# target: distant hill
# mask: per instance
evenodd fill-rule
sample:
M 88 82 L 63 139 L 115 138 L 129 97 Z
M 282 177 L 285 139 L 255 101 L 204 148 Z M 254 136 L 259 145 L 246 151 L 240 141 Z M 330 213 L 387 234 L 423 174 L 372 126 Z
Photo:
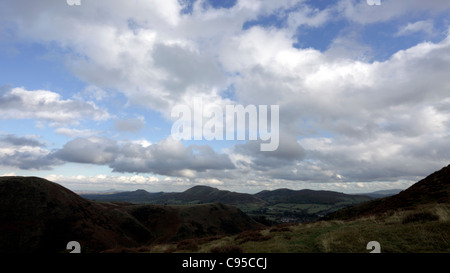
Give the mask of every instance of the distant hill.
M 167 204 L 190 204 L 218 202 L 233 205 L 251 204 L 258 205 L 265 205 L 283 203 L 310 204 L 314 203 L 319 204 L 333 204 L 343 202 L 353 201 L 356 203 L 366 201 L 372 198 L 362 195 L 355 195 L 329 191 L 301 190 L 279 189 L 271 191 L 266 190 L 255 194 L 238 193 L 201 185 L 195 186 L 181 193 L 166 193 L 162 192 L 156 193 L 150 193 L 144 190 L 138 190 L 130 192 L 125 192 L 109 194 L 82 194 L 81 196 L 87 199 L 102 201 L 116 201 L 138 203 Z
M 337 192 L 329 191 L 316 191 L 307 189 L 301 190 L 279 189 L 271 191 L 263 191 L 254 195 L 271 204 L 284 203 L 307 204 L 335 204 L 341 202 L 345 202 L 352 201 L 356 203 L 370 200 L 371 198 L 367 196 L 357 195 L 351 195 Z
M 81 196 L 90 200 L 105 201 L 109 201 L 154 204 L 170 204 L 174 205 L 199 204 L 217 202 L 230 205 L 235 206 L 262 223 L 269 225 L 286 222 L 306 222 L 313 221 L 329 213 L 351 205 L 367 201 L 373 198 L 361 195 L 353 195 L 330 191 L 301 190 L 279 189 L 271 191 L 264 191 L 254 194 L 238 193 L 200 185 L 179 193 L 166 193 L 162 192 L 154 193 L 150 193 L 144 190 L 111 194 L 85 194 Z
M 374 198 L 382 198 L 394 195 L 399 193 L 403 190 L 399 189 L 392 189 L 388 190 L 381 190 L 373 192 L 365 193 L 361 193 L 357 195 L 361 195 L 368 196 Z
M 138 190 L 130 192 L 125 192 L 110 194 L 82 194 L 81 196 L 87 199 L 103 201 L 116 201 L 137 203 L 160 204 L 193 204 L 212 203 L 217 202 L 232 205 L 250 204 L 261 205 L 265 205 L 264 201 L 250 194 L 240 193 L 228 191 L 206 186 L 195 186 L 183 192 L 177 193 L 166 193 L 162 192 L 154 193 L 150 193 L 144 190 Z
M 413 209 L 420 205 L 439 203 L 450 203 L 450 165 L 431 174 L 413 185 L 407 189 L 395 195 L 355 205 L 338 211 L 327 216 L 326 219 L 350 219 L 362 216 L 373 215 L 383 213 L 391 210 L 406 209 Z
M 162 195 L 166 195 L 168 193 L 150 193 L 142 189 L 138 189 L 140 190 L 122 192 L 108 193 L 81 193 L 80 196 L 86 199 L 99 201 L 112 202 L 128 202 L 136 204 L 147 203 L 155 203 L 154 200 L 160 199 Z
M 236 208 L 228 205 L 214 203 L 201 205 L 179 206 L 149 205 L 136 205 L 124 203 L 96 202 L 87 200 L 58 184 L 36 177 L 0 177 L 0 252 L 59 252 L 64 251 L 69 241 L 79 241 L 83 252 L 95 252 L 118 247 L 134 247 L 151 243 L 216 235 L 231 234 L 261 227 L 261 225 Z M 138 196 L 147 194 L 139 191 Z

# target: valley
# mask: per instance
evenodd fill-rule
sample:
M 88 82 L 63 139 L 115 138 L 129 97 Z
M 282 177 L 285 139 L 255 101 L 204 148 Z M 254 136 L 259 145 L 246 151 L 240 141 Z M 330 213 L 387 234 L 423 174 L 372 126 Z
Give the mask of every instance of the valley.
M 319 219 L 327 214 L 348 206 L 371 200 L 371 197 L 360 195 L 353 195 L 329 191 L 298 190 L 282 189 L 270 191 L 264 191 L 254 194 L 238 193 L 205 186 L 195 186 L 185 191 L 177 193 L 150 193 L 144 190 L 138 190 L 130 192 L 125 192 L 109 194 L 81 194 L 82 197 L 90 200 L 114 202 L 127 202 L 139 204 L 150 204 L 183 205 L 213 203 L 221 203 L 234 206 L 253 218 L 258 221 L 266 225 L 271 225 L 283 223 L 297 223 L 313 221 Z

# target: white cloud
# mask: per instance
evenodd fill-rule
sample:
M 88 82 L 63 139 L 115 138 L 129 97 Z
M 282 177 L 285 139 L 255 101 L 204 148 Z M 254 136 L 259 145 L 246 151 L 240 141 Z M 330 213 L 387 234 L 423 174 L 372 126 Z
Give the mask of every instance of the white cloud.
M 0 175 L 1 176 L 16 176 L 16 173 L 12 172 L 8 173 L 4 173 Z
M 76 124 L 83 119 L 102 121 L 110 118 L 109 113 L 105 110 L 101 109 L 91 102 L 78 101 L 74 100 L 65 100 L 57 93 L 46 90 L 37 90 L 29 91 L 21 87 L 17 87 L 10 90 L 0 95 L 0 114 L 3 119 L 30 119 L 46 121 L 50 122 L 56 125 L 72 124 Z
M 76 137 L 87 137 L 95 135 L 97 135 L 101 132 L 99 131 L 98 131 L 87 129 L 77 129 L 61 127 L 62 128 L 58 128 L 54 131 L 58 134 L 73 138 Z
M 31 137 L 20 137 L 13 135 L 3 135 L 0 139 L 0 166 L 6 166 L 26 170 L 31 170 L 50 169 L 54 166 L 63 163 L 52 156 L 51 151 L 45 148 L 45 144 Z
M 155 185 L 157 185 L 161 182 L 159 178 L 154 176 L 133 175 L 127 176 L 122 175 L 118 176 L 101 174 L 92 176 L 76 175 L 78 176 L 68 176 L 56 174 L 51 174 L 46 176 L 45 175 L 45 179 L 61 184 L 72 189 L 95 190 L 108 190 L 112 189 L 119 190 L 127 190 L 147 188 L 148 189 Z
M 427 1 L 417 0 L 406 0 L 402 1 L 392 0 L 381 0 L 382 4 L 378 6 L 369 6 L 366 1 L 352 0 L 343 0 L 338 2 L 337 7 L 338 11 L 347 19 L 360 24 L 371 24 L 381 22 L 388 22 L 386 21 L 397 19 L 403 16 L 408 16 L 426 12 L 432 14 L 437 14 L 448 11 L 450 8 L 450 2 L 441 0 L 431 0 Z
M 206 145 L 205 146 L 191 145 L 186 147 L 181 141 L 174 140 L 171 138 L 161 140 L 157 143 L 151 144 L 147 141 L 140 140 L 136 141 L 124 141 L 118 142 L 114 140 L 103 137 L 91 137 L 87 138 L 77 138 L 68 142 L 60 149 L 55 151 L 51 156 L 66 162 L 71 162 L 101 165 L 108 165 L 114 172 L 129 173 L 151 173 L 163 175 L 169 175 L 189 177 L 195 177 L 198 172 L 204 172 L 208 170 L 220 170 L 233 169 L 234 166 L 226 154 L 218 154 L 210 147 Z
M 400 28 L 396 34 L 398 36 L 402 36 L 409 35 L 420 32 L 427 35 L 428 36 L 432 36 L 434 33 L 434 24 L 432 20 L 421 20 L 423 21 L 418 21 L 413 23 L 409 23 L 406 25 Z
M 333 9 L 329 8 L 322 10 L 304 5 L 302 8 L 294 12 L 289 13 L 287 21 L 289 27 L 295 29 L 301 26 L 305 25 L 311 27 L 319 27 L 324 25 L 324 24 L 332 19 Z

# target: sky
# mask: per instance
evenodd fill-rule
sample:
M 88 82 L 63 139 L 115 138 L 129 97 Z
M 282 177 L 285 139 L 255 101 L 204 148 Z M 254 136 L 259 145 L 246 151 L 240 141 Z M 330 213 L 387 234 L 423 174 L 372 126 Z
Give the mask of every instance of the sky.
M 310 1 L 306 0 L 163 0 L 81 0 L 79 5 L 70 5 L 64 0 L 1 0 L 0 5 L 0 175 L 40 176 L 76 191 L 137 190 L 178 192 L 200 184 L 227 190 L 252 193 L 279 188 L 327 190 L 349 193 L 361 193 L 389 189 L 404 189 L 450 163 L 450 0 L 381 0 L 381 5 L 371 5 L 365 0 Z M 204 114 L 193 106 L 199 98 L 205 106 L 214 105 L 220 110 L 230 105 L 279 107 L 278 126 L 279 145 L 275 151 L 261 151 L 264 138 L 250 139 L 253 127 L 248 126 L 249 135 L 244 139 L 181 139 L 173 137 L 172 128 L 181 118 L 172 114 L 179 104 Z

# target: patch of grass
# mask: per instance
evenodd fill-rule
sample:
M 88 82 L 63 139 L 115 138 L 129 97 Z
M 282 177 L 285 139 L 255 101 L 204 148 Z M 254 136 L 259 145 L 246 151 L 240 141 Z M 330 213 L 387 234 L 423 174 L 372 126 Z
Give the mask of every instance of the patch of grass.
M 274 227 L 270 228 L 270 232 L 284 232 L 291 231 L 290 226 L 292 226 L 292 224 L 279 224 Z
M 265 241 L 270 239 L 271 237 L 272 236 L 264 235 L 258 230 L 254 230 L 252 231 L 247 231 L 240 234 L 236 236 L 235 240 L 239 242 L 241 244 L 250 241 Z
M 401 210 L 376 216 L 370 216 L 349 221 L 335 220 L 301 224 L 288 224 L 275 226 L 262 230 L 248 231 L 232 236 L 225 236 L 212 240 L 198 241 L 198 252 L 208 252 L 223 253 L 227 251 L 241 251 L 245 253 L 328 253 L 367 253 L 372 250 L 365 249 L 369 241 L 379 241 L 382 253 L 405 253 L 450 252 L 450 204 L 435 204 L 420 207 L 414 210 Z M 160 250 L 152 249 L 152 251 L 171 250 L 176 253 L 184 250 L 174 248 L 174 244 L 163 247 L 159 246 Z
M 198 242 L 196 240 L 192 239 L 186 239 L 188 240 L 183 240 L 177 243 L 177 250 L 195 251 L 197 251 L 199 248 Z

